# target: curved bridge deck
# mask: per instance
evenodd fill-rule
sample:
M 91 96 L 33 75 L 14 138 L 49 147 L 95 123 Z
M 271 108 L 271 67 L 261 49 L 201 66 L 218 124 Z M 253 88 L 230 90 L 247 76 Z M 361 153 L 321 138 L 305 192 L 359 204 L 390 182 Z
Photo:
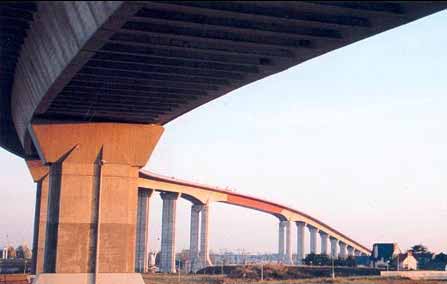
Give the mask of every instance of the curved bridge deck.
M 255 210 L 264 212 L 272 215 L 282 220 L 286 220 L 296 222 L 303 222 L 324 232 L 349 246 L 369 255 L 371 252 L 368 248 L 353 240 L 344 234 L 319 220 L 293 208 L 252 196 L 220 188 L 191 182 L 161 175 L 145 170 L 140 170 L 139 187 L 169 192 L 175 192 L 180 194 L 187 199 L 193 198 L 204 204 L 212 202 L 222 202 Z

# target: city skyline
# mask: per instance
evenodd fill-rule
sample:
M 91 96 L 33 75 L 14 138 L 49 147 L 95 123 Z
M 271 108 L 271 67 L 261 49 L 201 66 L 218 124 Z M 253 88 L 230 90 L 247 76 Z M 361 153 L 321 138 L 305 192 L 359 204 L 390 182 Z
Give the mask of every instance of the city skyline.
M 364 244 L 370 246 L 375 242 L 398 242 L 402 249 L 420 242 L 437 252 L 446 251 L 444 240 L 447 234 L 442 225 L 447 213 L 445 193 L 440 192 L 445 184 L 442 174 L 447 168 L 447 156 L 442 147 L 447 138 L 442 132 L 443 122 L 447 122 L 443 109 L 447 104 L 445 96 L 446 84 L 442 77 L 447 58 L 442 49 L 447 40 L 437 37 L 446 21 L 445 11 L 330 53 L 240 89 L 195 110 L 168 124 L 165 132 L 147 168 L 163 174 L 219 186 L 234 188 L 242 192 L 270 199 L 293 207 L 319 218 Z M 252 249 L 276 251 L 277 220 L 265 214 L 219 204 L 212 209 L 211 237 L 210 244 L 212 250 L 237 246 Z M 2 172 L 0 199 L 12 201 L 2 205 L 2 228 L 7 228 L 10 238 L 23 239 L 31 243 L 35 186 L 21 160 L 1 149 L 0 158 L 3 165 L 9 165 Z M 181 201 L 178 210 L 178 250 L 188 247 L 189 203 Z M 158 197 L 151 203 L 151 243 L 156 245 L 160 230 L 161 203 Z M 226 233 L 220 228 L 229 226 L 235 229 Z M 239 237 L 257 233 L 257 239 Z M 266 153 L 264 149 L 275 149 L 274 153 Z M 272 98 L 282 95 L 280 102 Z M 18 213 L 19 206 L 25 207 Z

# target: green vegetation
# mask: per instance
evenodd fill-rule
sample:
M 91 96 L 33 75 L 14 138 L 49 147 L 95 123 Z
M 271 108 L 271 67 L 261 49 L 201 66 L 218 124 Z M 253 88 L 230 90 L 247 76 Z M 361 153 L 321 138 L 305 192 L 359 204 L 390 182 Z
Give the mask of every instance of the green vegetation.
M 445 270 L 447 263 L 447 255 L 443 253 L 436 254 L 430 251 L 427 247 L 422 244 L 419 244 L 412 246 L 411 250 L 414 256 L 418 262 L 418 270 Z

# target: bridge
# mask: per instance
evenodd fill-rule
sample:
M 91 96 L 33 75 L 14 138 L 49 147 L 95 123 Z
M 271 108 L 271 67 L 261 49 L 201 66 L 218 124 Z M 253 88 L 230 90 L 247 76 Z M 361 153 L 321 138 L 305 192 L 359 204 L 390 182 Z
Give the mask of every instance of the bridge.
M 220 202 L 249 208 L 270 214 L 279 219 L 278 236 L 278 254 L 285 264 L 303 264 L 304 255 L 305 227 L 310 231 L 310 253 L 317 254 L 317 232 L 320 236 L 320 253 L 329 255 L 333 258 L 360 255 L 370 255 L 371 251 L 328 225 L 300 211 L 269 201 L 223 189 L 193 183 L 152 173 L 142 169 L 139 180 L 139 204 L 144 204 L 141 210 L 146 210 L 149 198 L 153 190 L 160 191 L 163 202 L 163 216 L 171 216 L 169 220 L 162 219 L 162 255 L 165 249 L 170 251 L 169 255 L 175 255 L 175 237 L 164 241 L 163 235 L 175 235 L 175 201 L 179 196 L 192 202 L 191 212 L 190 237 L 190 259 L 192 263 L 193 271 L 210 265 L 208 254 L 208 237 L 209 207 L 213 202 Z M 292 257 L 292 234 L 291 227 L 294 222 L 297 227 L 297 257 L 295 262 Z M 137 228 L 137 238 L 143 239 L 143 233 L 147 233 L 148 219 L 147 211 L 144 216 L 140 215 L 145 220 L 137 223 L 142 226 Z M 161 263 L 161 270 L 167 272 L 175 272 L 175 258 L 170 258 L 168 263 Z M 200 250 L 200 258 L 198 249 L 199 225 L 199 214 L 201 214 Z M 142 257 L 148 254 L 147 249 L 141 254 L 137 251 L 136 255 Z M 328 239 L 331 246 L 329 254 L 328 247 Z M 143 243 L 147 243 L 147 235 Z M 147 263 L 146 259 L 141 263 Z
M 147 162 L 164 130 L 163 125 L 189 111 L 240 87 L 352 43 L 445 9 L 447 2 L 376 2 L 324 1 L 302 2 L 263 1 L 258 2 L 172 1 L 117 1 L 29 2 L 8 2 L 0 6 L 0 34 L 2 45 L 0 52 L 1 97 L 0 112 L 0 146 L 26 160 L 37 184 L 34 246 L 44 262 L 35 270 L 38 274 L 37 283 L 104 283 L 113 281 L 121 283 L 142 283 L 141 275 L 135 273 L 135 249 L 137 241 L 137 222 L 140 170 Z M 283 208 L 287 214 L 271 213 L 283 207 L 265 203 L 227 193 L 228 200 L 243 206 L 258 204 L 260 210 L 274 214 L 283 221 L 303 222 L 336 238 L 344 245 L 361 250 L 361 246 L 309 217 L 290 209 Z M 175 203 L 174 192 L 165 192 L 166 203 Z M 315 233 L 311 233 L 311 241 L 315 244 Z M 166 218 L 172 218 L 166 208 Z

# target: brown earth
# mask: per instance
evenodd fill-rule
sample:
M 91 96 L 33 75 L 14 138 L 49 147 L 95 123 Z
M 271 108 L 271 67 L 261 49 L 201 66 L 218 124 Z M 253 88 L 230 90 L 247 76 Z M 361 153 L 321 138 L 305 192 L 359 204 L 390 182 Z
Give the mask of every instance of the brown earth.
M 333 279 L 323 278 L 288 280 L 277 280 L 261 281 L 241 279 L 233 279 L 218 275 L 180 275 L 180 277 L 177 275 L 155 274 L 145 274 L 143 277 L 146 284 L 173 284 L 177 283 L 188 284 L 263 284 L 330 284 L 334 283 L 341 284 L 447 284 L 447 281 L 412 280 L 402 279 L 390 279 L 377 277 L 349 278 L 339 278 Z

